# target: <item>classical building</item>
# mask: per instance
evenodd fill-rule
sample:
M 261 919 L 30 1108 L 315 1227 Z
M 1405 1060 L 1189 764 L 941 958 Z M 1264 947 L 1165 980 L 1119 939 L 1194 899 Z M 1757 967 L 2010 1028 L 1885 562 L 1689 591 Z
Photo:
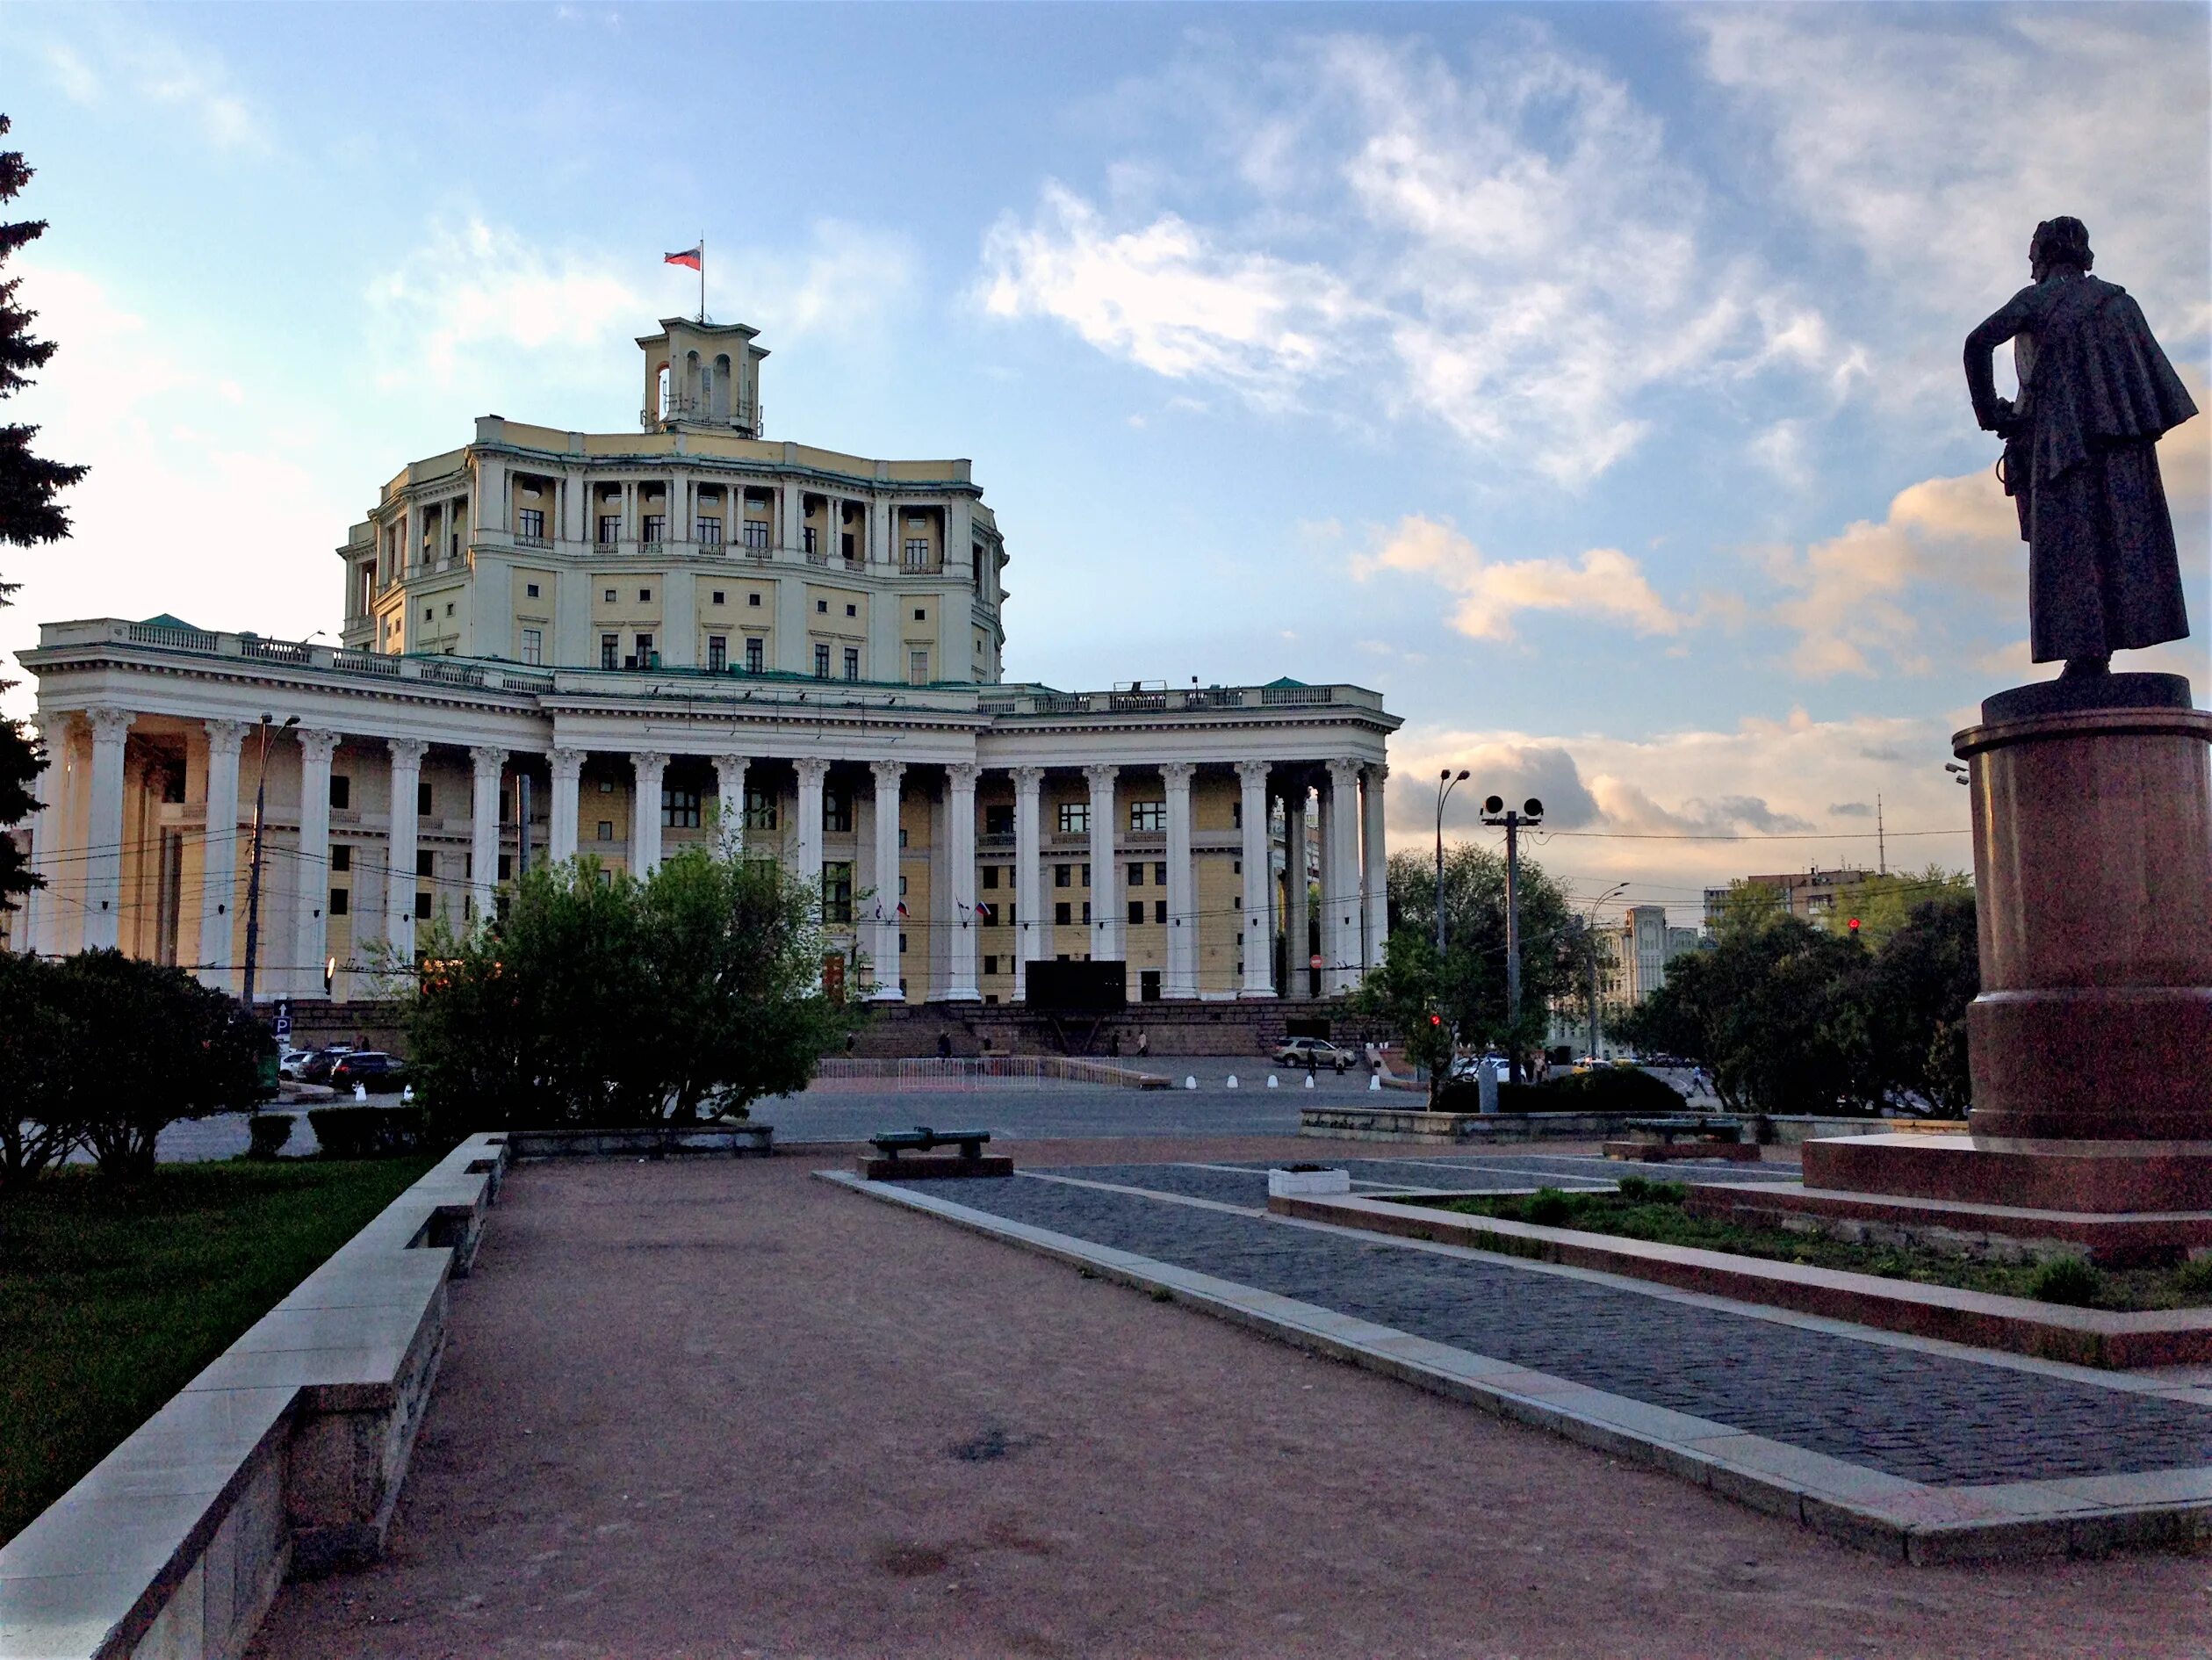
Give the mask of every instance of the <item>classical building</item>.
M 908 1001 L 1017 1002 L 1038 958 L 1123 960 L 1132 1000 L 1344 992 L 1383 950 L 1385 742 L 1400 723 L 1367 689 L 1282 680 L 1263 686 L 1135 684 L 1085 693 L 1001 682 L 1007 546 L 966 460 L 877 461 L 763 437 L 755 330 L 673 318 L 642 340 L 645 397 L 639 433 L 580 434 L 484 416 L 468 444 L 402 468 L 341 546 L 344 617 L 335 646 L 209 630 L 172 617 L 51 623 L 22 662 L 38 680 L 36 723 L 51 762 L 31 832 L 32 863 L 46 880 L 15 935 L 45 953 L 114 944 L 242 990 L 256 797 L 263 801 L 255 994 L 366 996 L 376 942 L 412 957 L 420 920 L 481 914 L 522 862 L 586 855 L 642 873 L 678 846 L 719 835 L 813 877 L 849 981 Z M 1319 879 L 1283 881 L 1286 848 L 1304 848 L 1317 827 Z

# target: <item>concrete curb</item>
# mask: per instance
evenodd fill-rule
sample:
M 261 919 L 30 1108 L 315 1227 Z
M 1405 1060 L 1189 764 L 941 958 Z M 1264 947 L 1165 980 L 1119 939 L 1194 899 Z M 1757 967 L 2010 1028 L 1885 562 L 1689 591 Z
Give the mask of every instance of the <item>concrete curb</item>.
M 836 1171 L 817 1171 L 817 1178 L 1020 1247 L 1301 1348 L 1349 1362 L 1603 1452 L 1664 1471 L 1733 1500 L 1873 1553 L 1914 1564 L 2102 1554 L 2212 1537 L 2212 1466 L 2093 1477 L 1957 1488 L 1935 1488 L 1462 1350 L 1316 1306 Z

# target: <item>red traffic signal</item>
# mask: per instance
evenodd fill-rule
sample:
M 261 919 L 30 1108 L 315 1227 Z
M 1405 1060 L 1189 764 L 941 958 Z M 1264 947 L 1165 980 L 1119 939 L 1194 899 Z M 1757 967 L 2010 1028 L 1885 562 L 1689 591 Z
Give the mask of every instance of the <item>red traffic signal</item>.
M 1855 935 L 1859 931 L 1861 926 L 1860 920 L 1855 917 L 1848 919 L 1848 927 L 1850 932 Z
M 1432 1027 L 1441 1027 L 1441 1018 L 1439 1014 L 1432 1013 L 1430 1017 Z

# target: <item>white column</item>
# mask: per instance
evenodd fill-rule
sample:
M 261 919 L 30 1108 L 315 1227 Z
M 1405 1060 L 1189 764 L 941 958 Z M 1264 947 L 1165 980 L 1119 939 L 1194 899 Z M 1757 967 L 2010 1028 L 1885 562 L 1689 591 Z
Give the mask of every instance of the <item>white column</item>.
M 1045 769 L 1036 767 L 1018 767 L 1011 769 L 1015 789 L 1015 904 L 1017 914 L 1014 1001 L 1026 1001 L 1026 964 L 1043 956 L 1047 936 L 1042 916 L 1040 822 L 1040 794 Z
M 874 823 L 877 917 L 875 948 L 877 987 L 872 1001 L 903 1001 L 899 983 L 900 828 L 901 783 L 905 766 L 900 762 L 878 761 L 870 764 L 875 783 Z
M 95 707 L 85 711 L 93 738 L 85 842 L 86 877 L 84 899 L 83 949 L 113 949 L 119 941 L 125 758 L 127 732 L 134 718 L 130 712 L 112 707 Z
M 980 769 L 973 763 L 947 764 L 947 833 L 944 860 L 937 878 L 949 888 L 954 914 L 948 984 L 944 994 L 947 1001 L 980 1002 L 981 995 L 977 984 L 978 960 L 975 792 Z
M 1092 920 L 1091 947 L 1093 960 L 1120 960 L 1123 956 L 1120 942 L 1120 884 L 1116 878 L 1115 812 L 1118 766 L 1100 762 L 1084 769 L 1090 786 L 1090 845 Z
M 1285 845 L 1286 852 L 1284 925 L 1286 938 L 1286 995 L 1303 1000 L 1311 994 L 1308 860 L 1308 784 L 1301 774 L 1286 792 Z
M 1195 763 L 1185 761 L 1164 762 L 1160 769 L 1165 789 L 1169 917 L 1167 969 L 1162 996 L 1168 999 L 1194 999 L 1197 994 L 1197 916 L 1192 897 L 1193 876 L 1192 855 L 1191 783 L 1195 771 Z
M 557 864 L 574 857 L 578 851 L 580 772 L 587 753 L 580 749 L 556 747 L 550 754 L 551 787 L 548 846 L 549 862 Z
M 288 977 L 294 997 L 304 999 L 322 997 L 322 971 L 328 954 L 328 921 L 326 912 L 329 885 L 329 802 L 332 759 L 342 736 L 335 731 L 303 729 L 298 733 L 301 751 L 299 819 L 292 976 L 271 976 L 272 982 L 282 983 Z
M 1243 966 L 1239 996 L 1248 998 L 1272 997 L 1272 883 L 1267 790 L 1271 764 L 1265 760 L 1247 760 L 1236 763 L 1241 787 L 1242 845 L 1242 918 Z
M 717 841 L 724 855 L 740 855 L 744 848 L 747 759 L 741 755 L 723 754 L 712 758 L 717 779 Z
M 1324 829 L 1329 874 L 1324 893 L 1326 913 L 1324 951 L 1329 964 L 1323 989 L 1332 994 L 1353 990 L 1359 981 L 1356 965 L 1361 951 L 1359 929 L 1362 885 L 1358 850 L 1359 819 L 1358 778 L 1361 766 L 1354 760 L 1336 760 L 1326 765 L 1329 781 Z
M 508 752 L 501 747 L 479 746 L 469 751 L 472 764 L 472 839 L 469 885 L 475 920 L 480 922 L 494 915 L 500 830 L 499 811 L 501 787 Z
M 35 738 L 48 763 L 31 785 L 40 803 L 31 818 L 31 871 L 44 877 L 47 886 L 32 889 L 23 899 L 23 939 L 26 951 L 42 954 L 58 953 L 58 922 L 62 908 L 58 890 L 62 869 L 59 858 L 63 814 L 60 798 L 66 785 L 67 717 L 42 712 L 32 718 Z M 236 751 L 233 749 L 234 794 Z
M 207 747 L 202 841 L 202 881 L 198 976 L 207 985 L 230 992 L 237 989 L 232 971 L 236 874 L 239 848 L 238 787 L 241 745 L 248 724 L 237 719 L 214 719 L 205 722 Z
M 412 964 L 414 955 L 414 936 L 419 789 L 421 764 L 429 745 L 422 740 L 394 739 L 386 740 L 391 757 L 390 811 L 386 855 L 385 940 L 403 964 Z
M 1365 768 L 1363 790 L 1364 826 L 1362 848 L 1366 904 L 1364 965 L 1369 971 L 1382 965 L 1387 935 L 1387 855 L 1385 824 L 1387 765 L 1373 762 Z
M 823 874 L 824 790 L 830 762 L 819 758 L 802 758 L 793 762 L 797 778 L 795 874 L 813 896 L 810 906 L 817 921 L 822 917 L 821 886 Z
M 631 754 L 634 784 L 629 847 L 629 863 L 631 875 L 641 880 L 652 875 L 661 861 L 661 829 L 662 790 L 668 754 L 656 752 L 640 752 Z

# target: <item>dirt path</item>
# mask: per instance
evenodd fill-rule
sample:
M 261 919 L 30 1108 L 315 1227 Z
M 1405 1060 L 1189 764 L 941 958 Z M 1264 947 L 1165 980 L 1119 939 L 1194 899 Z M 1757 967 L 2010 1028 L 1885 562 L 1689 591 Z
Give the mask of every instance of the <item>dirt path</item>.
M 270 1656 L 1039 1655 L 1625 1656 L 2201 1654 L 2212 1649 L 2212 1561 L 2177 1555 L 1970 1570 L 1896 1567 L 1589 1452 L 808 1179 L 809 1160 L 707 1164 L 569 1164 L 524 1168 L 511 1178 L 473 1277 L 456 1288 L 453 1339 L 385 1562 L 365 1572 L 287 1590 L 255 1650 Z M 1034 1161 L 1278 1156 L 1281 1143 L 1027 1147 Z

